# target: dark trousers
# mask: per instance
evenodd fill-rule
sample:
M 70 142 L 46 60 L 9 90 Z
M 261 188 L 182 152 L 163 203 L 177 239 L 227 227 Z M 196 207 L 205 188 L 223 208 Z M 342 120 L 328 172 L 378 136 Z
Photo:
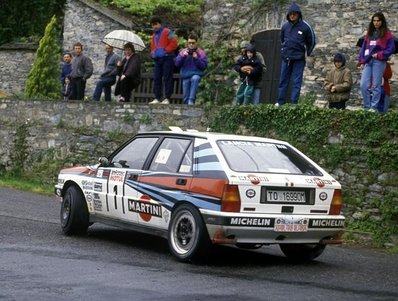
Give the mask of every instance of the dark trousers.
M 155 59 L 154 80 L 154 90 L 155 98 L 160 100 L 162 95 L 162 81 L 164 81 L 165 91 L 165 97 L 170 98 L 172 94 L 173 90 L 173 78 L 174 62 L 174 58 L 170 56 L 166 56 L 164 57 Z
M 111 89 L 112 85 L 114 85 L 116 81 L 116 79 L 111 77 L 107 77 L 103 78 L 100 78 L 97 83 L 96 86 L 93 96 L 93 100 L 98 101 L 100 100 L 101 95 L 102 91 L 104 91 L 105 99 L 105 101 L 111 101 Z
M 69 99 L 74 100 L 83 100 L 84 98 L 85 89 L 86 85 L 86 81 L 81 77 L 79 78 L 72 78 L 71 81 L 71 95 L 69 98 Z
M 344 101 L 340 101 L 342 102 L 329 102 L 329 108 L 332 109 L 332 108 L 337 109 L 345 109 L 346 105 L 346 102 Z
M 286 101 L 286 96 L 290 80 L 292 82 L 291 98 L 291 103 L 297 104 L 299 99 L 303 77 L 303 73 L 305 65 L 305 60 L 290 61 L 282 60 L 281 67 L 280 81 L 279 85 L 278 94 L 278 98 L 277 100 L 280 105 L 283 105 Z

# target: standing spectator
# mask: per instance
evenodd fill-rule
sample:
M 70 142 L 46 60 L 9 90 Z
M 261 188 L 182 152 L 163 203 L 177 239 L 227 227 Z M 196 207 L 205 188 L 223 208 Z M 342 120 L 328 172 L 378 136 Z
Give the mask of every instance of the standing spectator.
M 387 22 L 383 13 L 379 12 L 373 15 L 369 24 L 359 55 L 359 61 L 360 69 L 363 70 L 360 84 L 360 88 L 363 99 L 363 105 L 365 109 L 370 109 L 376 111 L 381 97 L 381 89 L 383 74 L 386 67 L 386 63 L 389 57 L 393 54 L 395 49 L 394 42 L 394 38 L 392 34 L 388 29 Z
M 196 96 L 198 87 L 201 79 L 208 64 L 207 57 L 204 50 L 198 47 L 198 38 L 195 34 L 191 34 L 188 38 L 188 47 L 181 50 L 176 59 L 175 65 L 180 68 L 180 74 L 183 81 L 183 103 L 186 104 L 191 105 L 195 104 Z
M 244 55 L 239 57 L 237 61 L 234 66 L 235 71 L 239 72 L 240 80 L 241 82 L 236 95 L 236 103 L 239 105 L 244 104 L 248 104 L 252 103 L 253 92 L 254 88 L 254 84 L 261 78 L 262 68 L 260 60 L 257 57 L 255 48 L 252 44 L 246 47 L 246 51 Z
M 334 64 L 335 68 L 328 73 L 324 84 L 325 90 L 328 92 L 327 95 L 329 103 L 329 108 L 341 109 L 345 109 L 345 104 L 349 99 L 350 93 L 352 86 L 352 75 L 350 70 L 346 66 L 346 59 L 343 53 L 337 53 L 334 57 Z
M 69 100 L 71 93 L 71 79 L 69 75 L 67 75 L 64 79 L 63 87 L 62 90 L 61 95 L 62 93 L 63 100 Z
M 293 104 L 297 104 L 299 99 L 303 77 L 303 73 L 306 62 L 306 56 L 310 56 L 315 46 L 315 35 L 313 29 L 307 22 L 302 19 L 302 15 L 300 7 L 296 3 L 292 3 L 288 10 L 287 18 L 288 22 L 284 23 L 281 30 L 281 50 L 282 54 L 281 71 L 278 92 L 278 97 L 276 105 L 281 105 L 285 104 L 289 82 L 292 81 L 291 101 Z
M 253 104 L 258 105 L 260 102 L 261 91 L 262 79 L 262 74 L 266 72 L 266 66 L 264 58 L 260 51 L 256 51 L 256 55 L 260 62 L 262 67 L 261 74 L 261 75 L 254 85 L 253 98 Z M 255 41 L 253 40 L 251 40 L 251 44 L 255 46 Z
M 70 99 L 77 100 L 83 100 L 85 92 L 86 84 L 87 79 L 90 78 L 93 72 L 93 67 L 91 59 L 83 54 L 83 48 L 82 43 L 78 42 L 74 44 L 74 51 L 75 55 L 72 60 L 72 70 L 70 74 L 71 78 L 71 83 L 72 91 Z
M 115 84 L 116 80 L 116 76 L 118 71 L 117 66 L 117 62 L 121 59 L 118 55 L 113 52 L 113 47 L 107 44 L 105 46 L 106 55 L 105 59 L 104 70 L 99 79 L 96 85 L 95 92 L 94 90 L 93 99 L 99 102 L 103 89 L 105 97 L 105 101 L 110 102 L 111 100 L 111 87 Z
M 168 104 L 173 91 L 173 71 L 174 67 L 175 51 L 178 47 L 177 39 L 173 31 L 166 27 L 163 27 L 161 23 L 161 19 L 157 17 L 152 17 L 150 23 L 154 32 L 152 36 L 151 45 L 151 55 L 154 60 L 155 65 L 154 74 L 154 89 L 155 99 L 149 103 L 154 104 L 159 103 L 162 95 L 162 80 L 164 83 L 165 97 L 161 103 L 164 104 Z
M 64 53 L 63 58 L 63 63 L 61 71 L 61 75 L 60 79 L 62 84 L 64 84 L 65 78 L 66 76 L 70 75 L 72 68 L 72 63 L 71 65 L 72 58 L 72 54 L 70 53 Z
M 120 95 L 119 101 L 124 102 L 129 102 L 130 100 L 132 90 L 133 90 L 139 86 L 141 79 L 141 62 L 140 57 L 136 54 L 134 45 L 131 43 L 126 43 L 124 46 L 124 52 L 125 56 L 122 61 L 117 63 L 118 69 L 119 79 L 115 89 L 115 95 Z

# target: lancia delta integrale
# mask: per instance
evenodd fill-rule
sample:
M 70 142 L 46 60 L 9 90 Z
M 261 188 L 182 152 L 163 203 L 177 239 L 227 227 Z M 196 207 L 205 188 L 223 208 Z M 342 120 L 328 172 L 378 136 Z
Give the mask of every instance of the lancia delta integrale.
M 129 140 L 108 157 L 102 157 L 98 165 L 65 169 L 60 172 L 55 190 L 61 201 L 61 227 L 66 236 L 86 233 L 90 225 L 97 222 L 123 227 L 167 238 L 171 253 L 180 261 L 189 261 L 203 258 L 214 244 L 231 244 L 243 248 L 255 248 L 276 243 L 287 257 L 300 260 L 311 260 L 319 256 L 330 243 L 340 243 L 345 219 L 340 213 L 342 206 L 341 185 L 329 174 L 301 152 L 286 142 L 257 137 L 175 130 L 170 131 L 141 133 Z

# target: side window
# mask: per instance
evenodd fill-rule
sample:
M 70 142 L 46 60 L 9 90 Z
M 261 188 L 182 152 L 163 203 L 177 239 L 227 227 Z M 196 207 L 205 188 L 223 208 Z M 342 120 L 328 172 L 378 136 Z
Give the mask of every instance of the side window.
M 142 138 L 138 138 L 133 140 L 112 158 L 111 162 L 111 166 L 122 168 L 138 169 L 142 169 L 145 162 L 150 152 L 158 139 L 158 137 L 144 137 Z
M 193 148 L 193 143 L 191 143 L 188 148 L 184 155 L 182 162 L 178 171 L 180 173 L 190 174 L 192 171 L 193 162 L 192 158 Z
M 166 138 L 161 144 L 157 151 L 149 169 L 152 171 L 159 171 L 176 173 L 178 171 L 184 173 L 190 173 L 192 168 L 192 153 L 191 140 L 172 138 Z

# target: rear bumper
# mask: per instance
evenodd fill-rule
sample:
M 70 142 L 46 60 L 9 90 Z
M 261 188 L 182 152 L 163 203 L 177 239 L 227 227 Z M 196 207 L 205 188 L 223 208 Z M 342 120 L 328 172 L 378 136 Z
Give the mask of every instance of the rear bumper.
M 242 243 L 265 244 L 298 243 L 309 243 L 338 244 L 342 242 L 341 238 L 343 231 L 345 219 L 344 216 L 316 215 L 296 215 L 254 214 L 229 213 L 201 210 L 210 238 L 214 244 L 231 244 Z

